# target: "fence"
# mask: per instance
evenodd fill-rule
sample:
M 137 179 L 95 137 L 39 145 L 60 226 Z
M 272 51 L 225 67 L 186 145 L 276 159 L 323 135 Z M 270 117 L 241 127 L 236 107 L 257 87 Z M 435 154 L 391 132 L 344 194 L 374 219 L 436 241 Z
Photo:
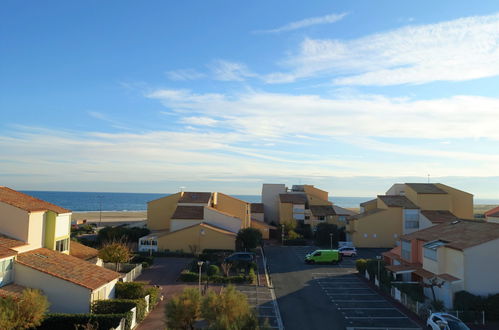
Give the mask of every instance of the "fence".
M 133 281 L 141 274 L 142 270 L 142 266 L 141 264 L 137 264 L 119 263 L 118 266 L 118 272 L 122 273 L 121 277 L 121 281 L 125 282 L 129 282 Z M 103 267 L 114 271 L 116 270 L 116 264 L 114 263 L 103 263 Z
M 134 329 L 138 324 L 137 321 L 137 309 L 138 308 L 134 307 L 130 310 L 132 312 L 132 316 L 131 320 L 130 329 Z M 122 318 L 119 325 L 116 327 L 109 330 L 125 330 L 126 328 L 126 322 L 125 318 Z M 150 299 L 150 295 L 148 295 L 144 298 L 146 302 L 146 309 L 145 307 L 146 315 L 151 311 L 151 309 L 149 303 Z

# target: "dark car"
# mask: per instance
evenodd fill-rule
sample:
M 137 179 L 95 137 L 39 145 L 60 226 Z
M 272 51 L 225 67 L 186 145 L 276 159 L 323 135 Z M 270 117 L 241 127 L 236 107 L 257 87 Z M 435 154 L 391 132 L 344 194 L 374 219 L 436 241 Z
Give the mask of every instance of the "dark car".
M 225 258 L 225 262 L 229 263 L 232 262 L 254 262 L 255 260 L 255 253 L 249 252 L 236 252 Z

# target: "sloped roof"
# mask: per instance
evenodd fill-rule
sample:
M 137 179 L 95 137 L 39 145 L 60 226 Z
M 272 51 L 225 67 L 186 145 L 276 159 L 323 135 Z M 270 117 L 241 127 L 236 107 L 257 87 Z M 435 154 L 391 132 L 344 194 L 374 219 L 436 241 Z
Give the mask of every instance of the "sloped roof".
M 183 192 L 182 195 L 179 200 L 178 203 L 201 203 L 205 204 L 209 202 L 211 198 L 212 193 L 210 192 Z
M 351 210 L 340 207 L 336 205 L 333 205 L 334 211 L 335 211 L 337 215 L 345 215 L 347 216 L 356 215 L 357 213 Z
M 432 211 L 424 210 L 420 212 L 429 220 L 433 223 L 438 223 L 449 222 L 459 219 L 454 214 L 449 211 L 444 210 L 436 211 Z
M 26 243 L 20 240 L 15 239 L 2 234 L 0 234 L 0 247 L 7 248 L 12 248 L 21 246 L 26 245 Z
M 94 290 L 120 277 L 119 273 L 98 266 L 91 263 L 69 255 L 43 248 L 27 251 L 29 252 L 20 253 L 17 258 L 18 263 L 39 271 L 89 289 Z
M 222 228 L 211 223 L 204 222 L 200 222 L 174 231 L 168 231 L 153 233 L 149 234 L 147 237 L 155 236 L 156 237 L 161 237 L 174 234 L 197 226 L 218 232 L 224 234 L 234 236 L 237 234 L 233 232 L 224 228 Z
M 49 210 L 59 214 L 66 213 L 70 213 L 71 211 L 53 204 L 34 197 L 14 190 L 4 186 L 0 186 L 0 201 L 26 211 L 30 212 L 41 211 L 45 211 Z
M 98 256 L 98 250 L 87 246 L 82 244 L 75 241 L 71 241 L 70 244 L 70 255 L 78 258 L 84 260 L 88 260 L 94 258 Z
M 443 190 L 434 184 L 428 183 L 406 183 L 406 185 L 413 189 L 416 193 L 421 194 L 447 194 L 447 192 Z
M 376 208 L 377 209 L 372 209 L 368 211 L 358 214 L 353 215 L 348 217 L 348 219 L 358 219 L 369 216 L 373 214 L 375 214 L 381 212 L 386 211 L 386 209 L 382 209 Z
M 177 206 L 177 207 L 171 219 L 198 219 L 200 220 L 204 218 L 204 207 L 202 206 Z
M 488 217 L 499 217 L 499 206 L 497 207 L 496 207 L 484 213 L 485 216 Z
M 251 203 L 250 209 L 251 207 L 251 213 L 264 213 L 264 207 L 263 203 Z
M 296 193 L 288 193 L 286 194 L 279 194 L 280 202 L 283 203 L 302 204 L 306 204 L 307 200 L 306 194 Z
M 363 207 L 369 204 L 376 202 L 377 199 L 374 199 L 370 200 L 360 203 L 360 206 Z
M 463 250 L 494 240 L 499 239 L 499 224 L 482 221 L 472 220 L 461 220 L 442 223 L 410 234 L 404 235 L 400 238 L 408 240 L 416 239 L 428 242 L 438 240 L 445 242 L 444 246 L 459 250 Z
M 336 213 L 332 205 L 311 205 L 310 208 L 311 213 L 315 216 L 325 216 L 336 215 Z
M 420 208 L 407 198 L 407 197 L 399 195 L 379 195 L 378 198 L 379 198 L 389 207 L 401 207 L 407 209 L 418 209 Z
M 5 298 L 9 297 L 14 298 L 20 298 L 22 293 L 26 288 L 26 287 L 17 284 L 11 283 L 0 288 L 0 297 Z

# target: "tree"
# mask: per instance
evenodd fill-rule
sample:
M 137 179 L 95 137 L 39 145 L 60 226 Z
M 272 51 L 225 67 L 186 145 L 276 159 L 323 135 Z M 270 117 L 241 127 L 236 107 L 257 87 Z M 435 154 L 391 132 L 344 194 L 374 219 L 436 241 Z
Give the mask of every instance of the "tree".
M 437 302 L 436 295 L 434 289 L 435 287 L 440 288 L 445 284 L 445 281 L 440 281 L 435 277 L 434 277 L 429 280 L 429 283 L 422 283 L 423 287 L 430 288 L 432 293 L 433 301 L 433 302 Z
M 49 305 L 47 298 L 38 290 L 32 289 L 25 289 L 19 298 L 10 297 L 2 298 L 0 300 L 0 329 L 27 329 L 39 326 L 42 322 Z
M 332 236 L 333 246 L 336 246 L 339 239 L 339 233 L 337 225 L 325 223 L 321 223 L 317 225 L 315 233 L 315 241 L 317 245 L 322 246 L 330 246 L 330 242 L 331 238 L 330 233 L 334 234 Z
M 187 288 L 178 296 L 172 297 L 165 305 L 166 324 L 169 329 L 193 329 L 195 321 L 199 318 L 200 314 L 201 298 L 198 288 Z
M 247 228 L 239 230 L 236 239 L 236 246 L 238 250 L 248 250 L 256 248 L 260 243 L 261 245 L 262 236 L 261 232 L 257 229 L 253 228 Z
M 115 263 L 116 267 L 116 271 L 118 271 L 118 264 L 128 262 L 131 258 L 132 254 L 129 248 L 125 244 L 118 242 L 106 243 L 103 248 L 99 250 L 98 258 L 99 257 L 105 262 L 110 262 Z

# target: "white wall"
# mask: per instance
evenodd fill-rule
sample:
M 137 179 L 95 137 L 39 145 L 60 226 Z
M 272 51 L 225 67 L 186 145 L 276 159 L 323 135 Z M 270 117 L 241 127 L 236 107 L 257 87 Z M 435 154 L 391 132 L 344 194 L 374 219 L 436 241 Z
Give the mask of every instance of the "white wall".
M 38 248 L 44 246 L 45 228 L 45 217 L 46 211 L 40 212 L 33 212 L 29 214 L 29 226 L 28 241 L 34 248 Z
M 204 211 L 204 218 L 205 222 L 214 224 L 214 225 L 237 233 L 242 227 L 242 220 L 236 217 L 229 216 L 219 212 L 215 209 L 205 208 Z
M 477 295 L 486 295 L 499 293 L 499 282 L 498 278 L 499 270 L 499 243 L 499 237 L 498 239 L 464 250 L 464 270 L 465 290 Z
M 22 241 L 28 241 L 28 227 L 29 213 L 16 207 L 10 205 L 2 202 L 0 202 L 0 233 Z
M 64 214 L 60 214 L 56 217 L 56 221 L 55 238 L 68 235 L 70 234 L 71 217 L 71 213 L 68 213 Z
M 90 312 L 90 297 L 91 291 L 86 288 L 36 270 L 15 262 L 14 268 L 15 276 L 15 283 L 23 286 L 42 290 L 47 297 L 50 303 L 49 311 L 53 313 L 86 313 Z
M 272 222 L 279 223 L 279 194 L 286 193 L 286 186 L 283 184 L 263 184 L 262 189 L 262 202 L 264 205 L 264 209 L 265 221 L 268 223 Z
M 118 280 L 119 279 L 116 279 L 104 285 L 99 288 L 92 291 L 91 298 L 92 303 L 93 301 L 97 300 L 98 295 L 97 294 L 99 291 L 105 293 L 105 297 L 100 299 L 111 299 L 115 298 L 115 286 Z
M 252 212 L 251 214 L 251 218 L 256 220 L 264 222 L 264 214 L 262 213 L 258 213 Z
M 488 222 L 499 223 L 499 217 L 486 217 L 486 219 Z
M 435 225 L 427 218 L 421 213 L 420 214 L 420 224 L 419 222 L 420 227 L 419 230 L 425 229 L 431 227 Z
M 199 223 L 204 222 L 201 220 L 194 220 L 185 219 L 181 220 L 171 220 L 170 223 L 170 231 L 176 231 L 193 225 Z

